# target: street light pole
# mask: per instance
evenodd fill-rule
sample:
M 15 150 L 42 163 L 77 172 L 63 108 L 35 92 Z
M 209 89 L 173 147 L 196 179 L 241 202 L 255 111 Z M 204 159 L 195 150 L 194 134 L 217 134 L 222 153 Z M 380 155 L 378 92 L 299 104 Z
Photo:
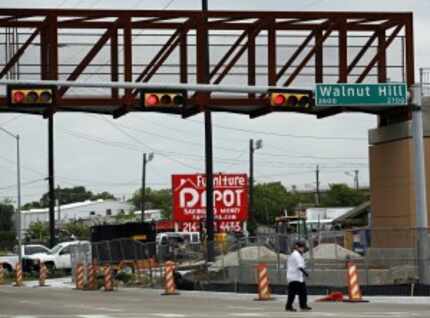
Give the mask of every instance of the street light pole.
M 205 131 L 205 146 L 206 178 L 206 219 L 207 241 L 207 261 L 210 262 L 214 261 L 215 256 L 214 245 L 214 220 L 213 197 L 213 164 L 212 129 L 211 111 L 209 109 L 207 104 L 204 111 Z M 204 38 L 204 56 L 205 60 L 203 62 L 204 70 L 203 79 L 205 84 L 209 83 L 209 69 L 210 65 L 209 58 L 209 49 L 208 30 L 206 30 Z M 207 25 L 208 20 L 206 15 L 208 11 L 208 0 L 202 0 L 202 12 L 205 16 L 205 25 Z
M 20 148 L 20 138 L 19 134 L 15 135 L 4 128 L 0 126 L 0 129 L 8 135 L 16 139 L 17 155 L 17 202 L 16 219 L 15 221 L 17 234 L 18 246 L 18 252 L 19 262 L 22 263 L 22 244 L 21 221 L 21 181 Z
M 150 162 L 153 158 L 154 154 L 152 153 L 151 152 L 148 156 L 148 158 L 146 153 L 144 153 L 143 156 L 142 178 L 141 198 L 141 222 L 144 222 L 145 219 L 144 215 L 145 207 L 145 197 L 146 179 L 146 166 L 148 162 Z
M 262 148 L 262 140 L 260 139 L 256 141 L 255 146 L 254 144 L 254 140 L 250 138 L 249 143 L 249 206 L 248 211 L 249 209 L 249 214 L 248 218 L 251 220 L 255 219 L 254 210 L 253 192 L 254 188 L 254 154 L 255 150 Z

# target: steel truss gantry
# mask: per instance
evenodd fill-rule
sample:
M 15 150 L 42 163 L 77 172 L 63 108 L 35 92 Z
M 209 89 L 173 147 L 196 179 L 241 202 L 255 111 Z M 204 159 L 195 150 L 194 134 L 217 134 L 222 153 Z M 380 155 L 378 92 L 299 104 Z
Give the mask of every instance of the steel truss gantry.
M 179 11 L 24 9 L 0 9 L 0 28 L 16 28 L 19 36 L 13 54 L 9 54 L 0 69 L 0 79 L 5 78 L 19 62 L 20 78 L 78 81 L 101 75 L 105 81 L 148 82 L 160 82 L 160 78 L 169 83 L 204 83 L 205 35 L 209 35 L 211 61 L 209 73 L 210 84 L 226 84 L 263 85 L 283 87 L 301 86 L 305 83 L 344 83 L 383 82 L 393 80 L 390 69 L 398 69 L 394 79 L 414 85 L 413 13 L 369 12 L 273 12 Z M 117 117 L 132 111 L 146 111 L 139 106 L 138 89 L 106 88 L 102 94 L 87 94 L 63 85 L 57 92 L 57 103 L 48 109 L 14 109 L 6 105 L 5 95 L 0 97 L 0 111 L 32 113 L 48 115 L 61 111 L 75 111 L 111 114 Z M 197 91 L 189 95 L 189 106 L 183 116 L 190 116 L 208 107 L 214 111 L 226 111 L 246 114 L 255 117 L 279 110 L 270 108 L 265 94 L 252 93 L 220 95 Z M 383 112 L 375 111 L 380 115 L 382 125 L 410 118 L 409 110 L 392 109 Z M 335 110 L 326 109 L 305 111 L 322 117 L 336 114 L 346 110 L 341 107 Z M 79 46 L 80 53 L 72 57 L 70 51 Z M 397 64 L 388 64 L 392 56 L 398 60 Z M 363 109 L 348 109 L 348 111 L 367 111 Z M 170 77 L 166 80 L 166 66 Z M 106 61 L 101 64 L 99 60 L 104 57 Z M 33 70 L 26 75 L 26 68 Z M 170 110 L 174 114 L 180 111 Z M 68 40 L 73 35 L 75 40 Z

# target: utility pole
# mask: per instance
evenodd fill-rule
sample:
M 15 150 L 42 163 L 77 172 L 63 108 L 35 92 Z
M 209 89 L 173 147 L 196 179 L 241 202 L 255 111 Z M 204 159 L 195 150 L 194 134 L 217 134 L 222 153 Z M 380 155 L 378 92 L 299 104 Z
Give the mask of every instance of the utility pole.
M 260 139 L 256 141 L 255 146 L 254 145 L 254 140 L 250 138 L 249 143 L 249 199 L 248 216 L 249 220 L 253 220 L 255 218 L 254 211 L 254 203 L 253 199 L 254 195 L 253 196 L 254 188 L 254 154 L 255 150 L 262 148 L 262 140 Z
M 423 124 L 422 111 L 422 79 L 423 73 L 420 69 L 421 85 L 415 85 L 413 88 L 413 106 L 414 108 L 412 112 L 412 134 L 414 146 L 415 174 L 416 223 L 417 239 L 418 276 L 420 284 L 430 284 L 430 272 L 428 266 L 429 251 L 428 224 L 427 198 L 426 185 L 426 176 L 424 150 Z
M 319 206 L 320 202 L 320 190 L 319 186 L 320 186 L 319 178 L 319 174 L 320 170 L 319 169 L 319 165 L 316 166 L 316 172 L 315 170 L 316 174 L 316 205 Z
M 214 247 L 214 222 L 213 199 L 213 158 L 212 135 L 212 127 L 211 114 L 207 104 L 204 111 L 205 125 L 205 151 L 206 173 L 206 218 L 207 240 L 207 261 L 210 262 L 214 261 L 215 254 Z M 204 84 L 209 84 L 209 69 L 210 65 L 209 58 L 209 51 L 208 30 L 206 30 L 204 37 L 204 43 L 203 47 L 205 60 L 203 61 L 204 69 Z M 208 4 L 208 0 L 202 0 L 202 12 L 204 16 L 204 25 L 207 26 L 208 18 L 207 20 Z
M 141 197 L 141 222 L 144 222 L 145 218 L 144 214 L 145 208 L 145 200 L 146 192 L 145 194 L 146 184 L 146 164 L 152 160 L 154 155 L 153 153 L 149 153 L 148 158 L 146 153 L 144 153 L 143 156 L 142 174 L 142 178 Z
M 56 240 L 55 239 L 55 202 L 56 204 L 55 195 L 55 191 L 54 168 L 54 127 L 53 129 L 54 121 L 54 115 L 50 112 L 48 120 L 48 170 L 49 192 L 49 228 L 50 240 L 49 242 L 50 248 L 54 248 Z
M 359 191 L 359 170 L 354 170 L 354 179 L 355 187 L 356 191 Z

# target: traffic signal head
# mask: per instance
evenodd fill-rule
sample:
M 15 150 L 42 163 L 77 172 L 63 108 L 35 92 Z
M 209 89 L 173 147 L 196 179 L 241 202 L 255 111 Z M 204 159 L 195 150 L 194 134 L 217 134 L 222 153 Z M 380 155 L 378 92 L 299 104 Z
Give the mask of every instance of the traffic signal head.
M 186 90 L 141 90 L 141 103 L 143 107 L 148 108 L 155 108 L 159 107 L 163 108 L 166 107 L 170 108 L 171 107 L 175 108 L 180 107 L 184 107 L 186 103 L 187 95 Z
M 273 107 L 284 107 L 300 109 L 307 109 L 313 107 L 313 92 L 310 90 L 297 90 L 285 89 L 283 90 L 274 90 L 269 92 L 270 100 L 270 105 Z
M 10 106 L 46 106 L 53 105 L 55 101 L 56 86 L 37 86 L 17 85 L 7 86 L 7 101 Z

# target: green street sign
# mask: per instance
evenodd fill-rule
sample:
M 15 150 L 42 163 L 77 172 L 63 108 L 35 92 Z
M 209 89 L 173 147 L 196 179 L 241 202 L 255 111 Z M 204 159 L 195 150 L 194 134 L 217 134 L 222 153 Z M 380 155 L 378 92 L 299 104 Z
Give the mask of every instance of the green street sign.
M 403 83 L 386 83 L 382 84 L 316 84 L 315 97 L 315 106 L 331 107 L 352 106 L 403 106 L 408 104 L 407 85 Z

